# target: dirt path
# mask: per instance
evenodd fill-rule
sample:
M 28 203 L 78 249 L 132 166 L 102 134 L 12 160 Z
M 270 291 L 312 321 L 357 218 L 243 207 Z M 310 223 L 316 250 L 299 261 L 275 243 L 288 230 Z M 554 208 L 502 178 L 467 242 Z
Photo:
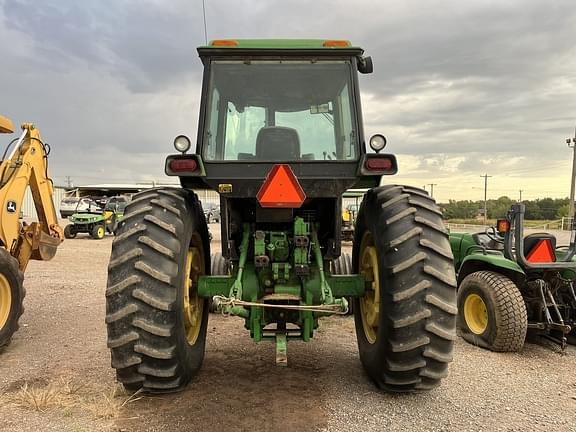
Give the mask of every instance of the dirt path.
M 105 342 L 104 297 L 107 264 L 111 243 L 110 237 L 101 241 L 81 238 L 65 241 L 53 262 L 31 262 L 26 275 L 26 311 L 12 345 L 0 355 L 0 431 L 172 431 L 268 430 L 285 431 L 437 430 L 533 430 L 576 431 L 576 349 L 570 348 L 562 355 L 547 347 L 530 344 L 520 354 L 493 354 L 458 341 L 450 376 L 440 388 L 430 393 L 411 395 L 388 395 L 377 391 L 363 373 L 358 359 L 353 322 L 349 317 L 324 319 L 312 343 L 291 342 L 288 347 L 289 368 L 279 368 L 274 365 L 274 346 L 267 343 L 253 344 L 239 319 L 212 315 L 210 319 L 205 363 L 197 379 L 182 393 L 150 398 L 125 394 L 115 383 Z

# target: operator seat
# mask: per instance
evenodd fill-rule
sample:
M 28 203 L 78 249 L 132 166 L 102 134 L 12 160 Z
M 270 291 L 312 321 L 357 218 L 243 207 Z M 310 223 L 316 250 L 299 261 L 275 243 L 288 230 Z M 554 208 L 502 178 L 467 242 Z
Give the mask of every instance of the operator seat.
M 283 161 L 296 160 L 300 159 L 300 143 L 298 134 L 296 130 L 288 127 L 273 126 L 271 127 L 264 127 L 259 130 L 256 141 L 256 159 L 262 161 Z

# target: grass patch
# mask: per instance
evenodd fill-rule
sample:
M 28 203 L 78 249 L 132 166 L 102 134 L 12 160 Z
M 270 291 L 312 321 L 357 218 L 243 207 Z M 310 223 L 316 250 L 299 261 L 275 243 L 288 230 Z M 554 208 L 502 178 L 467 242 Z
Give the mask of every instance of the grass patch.
M 81 382 L 61 378 L 55 382 L 43 384 L 25 382 L 18 388 L 0 395 L 0 405 L 8 405 L 25 410 L 41 412 L 54 411 L 62 411 L 63 417 L 72 417 L 76 411 L 88 412 L 94 417 L 101 419 L 114 419 L 119 417 L 126 405 L 142 398 L 139 392 L 133 393 L 127 393 L 122 386 L 115 384 L 112 388 L 96 390 L 88 388 Z

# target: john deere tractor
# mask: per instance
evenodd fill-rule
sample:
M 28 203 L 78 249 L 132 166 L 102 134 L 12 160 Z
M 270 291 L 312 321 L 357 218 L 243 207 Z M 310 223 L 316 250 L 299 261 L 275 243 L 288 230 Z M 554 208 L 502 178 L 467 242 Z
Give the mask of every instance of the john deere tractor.
M 574 329 L 576 325 L 576 297 L 574 285 L 576 281 L 576 243 L 574 230 L 569 247 L 557 248 L 555 237 L 548 233 L 535 233 L 524 236 L 523 222 L 525 209 L 523 204 L 515 204 L 505 219 L 498 221 L 497 226 L 479 233 L 450 233 L 450 240 L 458 276 L 458 327 L 464 339 L 473 344 L 495 351 L 518 351 L 522 349 L 528 332 L 548 338 L 564 347 L 569 340 L 576 342 Z
M 373 135 L 368 146 L 364 138 L 357 73 L 372 73 L 372 62 L 361 49 L 341 40 L 218 40 L 198 49 L 204 70 L 196 153 L 188 153 L 192 142 L 185 136 L 178 136 L 173 143 L 178 153 L 166 157 L 165 174 L 180 177 L 181 188 L 147 190 L 135 196 L 126 211 L 112 248 L 106 294 L 108 342 L 118 379 L 127 389 L 155 392 L 178 391 L 196 375 L 203 361 L 210 301 L 222 313 L 240 317 L 254 342 L 269 341 L 275 343 L 277 364 L 286 366 L 288 340 L 311 341 L 323 317 L 347 312 L 352 297 L 360 360 L 369 376 L 382 389 L 403 392 L 432 389 L 446 376 L 456 334 L 456 283 L 449 241 L 438 206 L 424 190 L 398 185 L 379 186 L 382 176 L 397 173 L 396 157 L 382 152 L 387 140 L 381 135 Z M 331 274 L 329 264 L 341 256 L 341 195 L 352 187 L 369 188 L 358 211 L 353 246 L 352 275 Z M 211 189 L 220 193 L 222 254 L 214 254 L 218 262 L 211 266 L 208 228 L 195 189 Z

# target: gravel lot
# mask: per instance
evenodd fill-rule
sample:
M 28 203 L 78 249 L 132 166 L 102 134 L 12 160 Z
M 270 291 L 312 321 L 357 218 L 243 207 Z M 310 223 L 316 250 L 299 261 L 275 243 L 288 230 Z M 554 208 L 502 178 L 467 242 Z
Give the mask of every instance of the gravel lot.
M 97 241 L 81 236 L 63 243 L 52 262 L 31 262 L 26 273 L 26 310 L 12 344 L 0 356 L 0 431 L 216 431 L 227 430 L 330 431 L 405 430 L 440 431 L 576 431 L 576 348 L 570 347 L 562 354 L 549 345 L 529 343 L 520 354 L 496 354 L 479 349 L 458 340 L 450 374 L 441 387 L 429 393 L 406 395 L 390 395 L 377 391 L 363 373 L 358 357 L 352 318 L 325 318 L 312 343 L 291 342 L 288 347 L 289 368 L 275 367 L 273 344 L 253 344 L 238 318 L 210 315 L 205 365 L 196 380 L 182 393 L 152 398 L 126 394 L 115 383 L 105 342 L 104 301 L 106 270 L 112 238 Z

